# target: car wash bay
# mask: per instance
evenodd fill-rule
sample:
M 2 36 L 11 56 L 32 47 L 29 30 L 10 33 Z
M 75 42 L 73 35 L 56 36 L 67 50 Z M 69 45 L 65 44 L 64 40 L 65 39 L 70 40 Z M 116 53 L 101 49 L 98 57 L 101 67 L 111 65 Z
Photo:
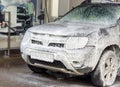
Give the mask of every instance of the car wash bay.
M 19 50 L 11 51 L 11 53 L 10 58 L 8 58 L 4 57 L 4 53 L 2 52 L 0 52 L 0 83 L 0 87 L 95 87 L 92 83 L 90 77 L 88 76 L 83 76 L 79 77 L 73 76 L 65 76 L 65 75 L 61 73 L 57 73 L 48 71 L 45 73 L 37 73 L 39 74 L 34 73 L 30 70 L 22 59 L 20 54 Z M 60 0 L 60 2 L 62 5 L 58 5 L 63 7 L 61 7 L 58 8 L 59 11 L 55 11 L 55 10 L 51 3 L 50 4 L 49 6 L 49 0 L 48 2 L 48 7 L 52 7 L 50 8 L 48 8 L 48 14 L 50 17 L 46 17 L 46 21 L 47 20 L 48 20 L 47 18 L 50 18 L 52 20 L 57 17 L 60 16 L 61 16 L 67 12 L 67 11 L 73 7 L 74 7 L 72 3 L 77 4 L 79 3 L 75 2 L 72 1 L 69 7 L 69 4 L 65 4 L 65 6 L 62 6 L 64 4 L 62 2 L 62 1 L 67 2 L 69 2 L 69 0 Z M 114 85 L 110 87 L 120 87 L 120 77 L 118 76 L 116 81 Z M 36 15 L 36 19 L 39 14 L 39 10 L 37 8 Z M 32 0 L 36 6 L 35 0 Z M 78 1 L 80 0 L 75 0 Z M 64 10 L 62 9 L 65 8 Z M 47 16 L 46 13 L 45 15 Z M 41 0 L 37 0 L 39 1 Z M 39 9 L 39 6 L 38 7 Z

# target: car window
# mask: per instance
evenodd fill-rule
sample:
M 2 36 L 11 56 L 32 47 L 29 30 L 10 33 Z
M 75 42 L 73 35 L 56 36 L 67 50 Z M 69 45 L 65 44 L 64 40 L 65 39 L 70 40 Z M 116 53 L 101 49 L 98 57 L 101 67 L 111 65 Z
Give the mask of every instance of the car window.
M 21 13 L 25 14 L 26 13 L 26 9 L 25 9 L 22 7 L 17 7 L 17 13 Z
M 107 24 L 111 24 L 116 22 L 119 17 L 118 17 L 120 13 L 120 8 L 119 6 L 105 5 L 100 5 L 96 4 L 98 5 L 94 5 L 90 4 L 92 5 L 84 5 L 77 7 L 71 11 L 61 19 L 61 21 L 65 21 L 78 22 L 92 23 L 105 24 L 105 23 Z

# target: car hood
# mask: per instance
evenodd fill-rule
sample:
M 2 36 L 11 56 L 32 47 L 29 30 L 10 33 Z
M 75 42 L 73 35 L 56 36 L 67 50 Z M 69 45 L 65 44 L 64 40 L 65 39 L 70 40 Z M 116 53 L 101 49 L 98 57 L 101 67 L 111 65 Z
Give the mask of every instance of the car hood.
M 63 23 L 57 22 L 53 22 L 55 23 L 51 23 L 37 26 L 30 28 L 29 31 L 33 33 L 48 34 L 53 35 L 68 36 L 87 36 L 87 35 L 92 33 L 100 29 L 101 28 L 108 27 L 105 25 L 92 24 L 78 23 L 74 23 L 66 22 L 68 23 L 64 22 L 66 23 L 62 22 Z

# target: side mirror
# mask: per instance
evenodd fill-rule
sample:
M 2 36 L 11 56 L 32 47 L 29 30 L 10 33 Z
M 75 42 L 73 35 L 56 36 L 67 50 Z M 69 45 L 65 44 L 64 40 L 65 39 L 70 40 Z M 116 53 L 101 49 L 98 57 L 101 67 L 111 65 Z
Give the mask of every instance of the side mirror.
M 117 21 L 117 23 L 120 27 L 120 17 Z

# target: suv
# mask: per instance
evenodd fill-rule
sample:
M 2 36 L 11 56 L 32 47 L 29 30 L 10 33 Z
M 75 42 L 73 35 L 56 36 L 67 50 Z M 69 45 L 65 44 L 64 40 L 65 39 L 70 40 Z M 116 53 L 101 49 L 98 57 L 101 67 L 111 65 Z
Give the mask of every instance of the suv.
M 60 72 L 77 75 L 81 75 L 90 74 L 92 80 L 95 85 L 100 86 L 108 86 L 113 84 L 116 78 L 120 64 L 120 56 L 119 58 L 120 50 L 120 19 L 119 21 L 120 15 L 120 4 L 110 3 L 104 3 L 100 4 L 98 3 L 94 3 L 92 4 L 83 4 L 74 8 L 65 15 L 59 20 L 58 21 L 46 24 L 33 27 L 27 30 L 27 31 L 22 41 L 21 46 L 21 50 L 22 56 L 25 61 L 28 65 L 31 70 L 35 72 L 43 72 L 47 70 L 57 71 Z

